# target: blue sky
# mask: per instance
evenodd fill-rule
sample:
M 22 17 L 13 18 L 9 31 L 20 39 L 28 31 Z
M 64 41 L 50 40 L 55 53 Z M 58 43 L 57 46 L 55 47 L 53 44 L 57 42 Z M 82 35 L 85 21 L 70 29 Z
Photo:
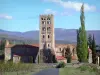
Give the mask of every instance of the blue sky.
M 85 8 L 85 20 L 86 30 L 100 30 L 100 0 L 0 0 L 0 29 L 11 31 L 18 31 L 23 32 L 33 30 L 38 30 L 39 28 L 39 15 L 42 14 L 54 14 L 54 20 L 55 28 L 61 28 L 72 29 L 76 29 L 80 27 L 80 8 L 83 2 L 84 2 Z

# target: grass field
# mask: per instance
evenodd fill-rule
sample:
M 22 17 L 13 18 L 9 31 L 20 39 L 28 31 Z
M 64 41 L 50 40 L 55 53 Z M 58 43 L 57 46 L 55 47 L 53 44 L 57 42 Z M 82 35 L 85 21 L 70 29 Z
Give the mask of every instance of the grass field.
M 26 64 L 22 63 L 16 64 L 11 63 L 3 64 L 5 63 L 0 63 L 0 75 L 32 75 L 40 71 L 46 69 L 54 67 L 51 65 L 53 64 L 44 64 L 46 63 L 42 64 Z
M 15 64 L 11 62 L 7 63 L 6 64 L 1 62 L 0 65 L 0 75 L 32 75 L 40 71 L 46 69 L 53 68 L 55 67 L 53 66 L 58 64 L 47 64 L 43 63 L 39 64 L 25 64 L 23 63 Z M 84 64 L 79 66 L 75 64 L 73 67 L 71 64 L 65 64 L 67 65 L 63 68 L 59 68 L 59 75 L 100 75 L 100 69 L 97 69 L 97 66 L 93 64 Z
M 96 75 L 96 73 L 95 72 L 91 72 L 87 70 L 85 71 L 81 71 L 80 69 L 72 68 L 74 67 L 70 67 L 66 68 L 60 68 L 59 71 L 59 75 Z

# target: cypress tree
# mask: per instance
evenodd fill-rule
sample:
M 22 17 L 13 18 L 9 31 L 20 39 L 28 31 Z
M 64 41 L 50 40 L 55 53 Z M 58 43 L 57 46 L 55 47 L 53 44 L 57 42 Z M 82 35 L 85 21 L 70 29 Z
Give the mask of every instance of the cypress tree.
M 77 29 L 77 45 L 76 49 L 77 51 L 78 61 L 81 62 L 82 55 L 81 51 L 81 47 L 80 36 L 81 29 L 80 27 L 78 31 Z
M 81 22 L 81 30 L 82 28 L 81 33 L 81 39 L 82 43 L 81 41 L 82 50 L 83 54 L 82 52 L 82 62 L 87 62 L 88 60 L 87 61 L 88 51 L 87 39 L 85 27 L 85 22 L 84 9 L 84 3 L 81 8 L 81 14 L 80 18 Z
M 93 35 L 89 34 L 88 41 L 89 48 L 92 49 L 92 36 Z
M 91 51 L 92 49 L 92 61 L 95 65 L 96 63 L 96 47 L 94 35 L 93 34 L 92 46 Z
M 80 52 L 77 52 L 79 59 L 80 62 L 87 62 L 88 60 L 87 61 L 88 51 L 87 39 L 85 27 L 85 22 L 84 9 L 84 3 L 81 8 L 81 16 L 80 14 L 81 27 L 79 29 L 79 34 L 77 36 L 77 49 L 79 50 L 76 50 Z M 78 47 L 79 47 L 79 48 L 78 49 Z

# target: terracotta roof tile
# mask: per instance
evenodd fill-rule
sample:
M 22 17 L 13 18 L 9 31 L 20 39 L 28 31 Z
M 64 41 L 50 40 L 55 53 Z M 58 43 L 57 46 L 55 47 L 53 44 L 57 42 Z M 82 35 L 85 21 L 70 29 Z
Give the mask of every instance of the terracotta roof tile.
M 70 45 L 75 46 L 74 44 L 55 44 L 55 47 L 63 46 L 62 47 Z M 10 45 L 4 47 L 8 48 L 6 47 L 10 48 L 14 46 L 14 44 L 8 44 Z M 39 44 L 31 44 L 29 45 L 39 47 Z
M 62 56 L 56 56 L 56 59 L 59 60 L 63 60 L 66 59 Z

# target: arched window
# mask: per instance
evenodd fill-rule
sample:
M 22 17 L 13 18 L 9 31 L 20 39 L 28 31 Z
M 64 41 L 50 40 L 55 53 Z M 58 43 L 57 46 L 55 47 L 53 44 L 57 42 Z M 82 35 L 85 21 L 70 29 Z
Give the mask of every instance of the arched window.
M 43 38 L 45 38 L 45 36 L 43 34 Z
M 50 35 L 48 35 L 48 38 L 50 38 Z
M 47 23 L 45 21 L 41 21 L 43 22 L 41 23 L 45 25 Z
M 45 31 L 45 27 L 43 27 L 42 30 Z
M 47 24 L 51 24 L 51 22 L 49 21 L 47 21 Z

